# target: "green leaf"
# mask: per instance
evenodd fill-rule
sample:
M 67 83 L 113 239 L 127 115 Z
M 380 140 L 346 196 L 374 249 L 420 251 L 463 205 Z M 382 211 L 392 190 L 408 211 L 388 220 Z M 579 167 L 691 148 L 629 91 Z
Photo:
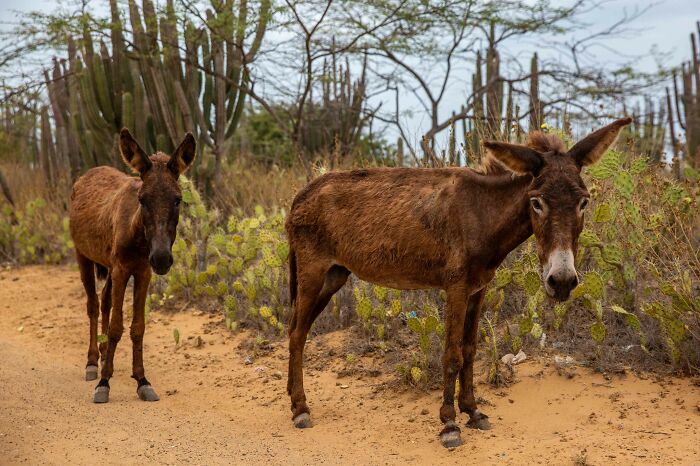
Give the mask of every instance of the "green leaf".
M 614 186 L 623 197 L 630 199 L 632 194 L 634 190 L 634 181 L 632 177 L 629 173 L 625 171 L 620 171 L 617 175 L 614 180 Z
M 672 296 L 676 295 L 676 291 L 674 286 L 669 282 L 662 282 L 660 286 L 660 289 L 664 295 L 672 297 Z
M 641 225 L 642 221 L 642 217 L 640 208 L 635 204 L 631 202 L 627 202 L 624 207 L 625 219 L 631 224 L 636 226 Z
M 174 327 L 173 332 L 173 337 L 176 345 L 178 345 L 180 340 L 180 333 L 178 329 Z
M 563 322 L 563 319 L 567 311 L 567 303 L 560 303 L 554 306 L 555 321 L 554 324 L 555 329 L 559 329 L 559 328 Z
M 683 188 L 673 183 L 669 183 L 665 189 L 662 195 L 662 202 L 666 204 L 676 204 L 683 196 Z
M 413 366 L 415 367 L 412 367 L 410 373 L 411 373 L 411 377 L 414 383 L 417 384 L 422 380 L 423 376 L 423 371 L 418 367 Z
M 97 342 L 100 343 L 105 343 L 109 340 L 108 339 L 107 335 L 102 334 L 98 334 L 100 335 L 97 335 Z
M 584 229 L 579 237 L 579 243 L 584 247 L 590 247 L 602 244 L 601 241 L 596 233 L 588 229 Z
M 269 319 L 273 314 L 271 308 L 267 306 L 264 306 L 260 307 L 259 312 L 260 316 L 266 319 Z
M 530 296 L 535 296 L 540 288 L 540 277 L 536 272 L 530 271 L 525 275 L 523 284 L 527 295 Z
M 606 333 L 606 329 L 604 325 L 601 321 L 597 321 L 591 326 L 590 331 L 591 336 L 596 343 L 601 343 L 605 339 Z
M 383 302 L 386 298 L 388 292 L 387 288 L 376 285 L 374 285 L 373 288 L 373 292 L 378 301 Z
M 648 167 L 648 159 L 645 157 L 638 157 L 632 162 L 631 166 L 630 171 L 633 175 L 637 175 L 643 171 Z
M 429 334 L 425 333 L 419 335 L 419 345 L 421 349 L 422 352 L 427 356 L 430 350 L 430 338 Z
M 601 203 L 595 208 L 593 215 L 593 221 L 598 223 L 602 223 L 609 222 L 612 218 L 612 212 L 609 204 L 605 203 Z
M 400 314 L 402 310 L 402 306 L 401 301 L 400 299 L 395 299 L 391 301 L 390 310 L 390 317 L 394 317 Z
M 620 306 L 616 305 L 612 305 L 611 308 L 612 311 L 617 313 L 625 315 L 629 315 L 630 313 Z
M 502 267 L 496 273 L 495 280 L 495 284 L 496 288 L 500 289 L 505 287 L 512 282 L 512 272 L 508 268 Z
M 540 339 L 543 333 L 543 331 L 542 326 L 538 323 L 534 323 L 530 332 L 531 335 L 536 339 Z
M 611 264 L 620 265 L 622 264 L 622 250 L 618 245 L 614 244 L 606 244 L 603 249 L 602 254 L 603 259 L 607 262 Z
M 357 314 L 362 320 L 366 322 L 370 319 L 372 312 L 372 306 L 370 301 L 367 297 L 363 296 L 359 299 L 356 309 Z
M 425 318 L 424 327 L 426 333 L 431 333 L 435 331 L 436 330 L 439 323 L 438 319 L 434 316 L 431 315 Z
M 533 324 L 531 317 L 529 315 L 524 317 L 523 317 L 520 322 L 520 335 L 524 335 L 528 334 L 532 330 Z
M 419 334 L 423 333 L 423 328 L 421 323 L 419 319 L 415 317 L 410 317 L 407 321 L 407 325 L 409 329 L 415 333 Z
M 595 271 L 585 273 L 582 282 L 572 293 L 572 297 L 576 299 L 581 297 L 587 294 L 593 298 L 599 300 L 603 298 L 604 288 L 602 277 Z
M 607 179 L 613 176 L 620 171 L 622 164 L 622 158 L 618 151 L 608 150 L 596 165 L 588 168 L 589 175 L 596 179 L 601 180 Z

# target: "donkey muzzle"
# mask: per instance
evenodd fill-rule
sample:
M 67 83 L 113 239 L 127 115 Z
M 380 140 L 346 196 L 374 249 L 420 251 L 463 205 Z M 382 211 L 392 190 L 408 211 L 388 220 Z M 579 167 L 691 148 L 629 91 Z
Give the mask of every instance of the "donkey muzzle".
M 154 272 L 159 275 L 163 275 L 168 272 L 173 263 L 173 257 L 170 251 L 166 250 L 157 250 L 150 253 L 149 258 L 149 262 Z
M 572 250 L 566 250 L 556 249 L 550 255 L 543 274 L 544 282 L 544 288 L 548 295 L 558 301 L 564 301 L 568 299 L 572 290 L 577 286 L 579 282 L 578 275 L 574 266 L 574 258 Z

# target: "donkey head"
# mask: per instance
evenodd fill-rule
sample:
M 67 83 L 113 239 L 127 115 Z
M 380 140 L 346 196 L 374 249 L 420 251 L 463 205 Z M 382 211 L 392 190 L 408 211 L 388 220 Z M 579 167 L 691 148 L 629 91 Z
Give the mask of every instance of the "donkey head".
M 125 162 L 140 176 L 142 183 L 138 193 L 139 208 L 146 240 L 149 246 L 149 262 L 154 272 L 161 275 L 168 273 L 173 261 L 171 249 L 176 237 L 176 229 L 179 218 L 179 205 L 181 201 L 181 192 L 177 178 L 188 169 L 195 157 L 196 142 L 189 132 L 171 157 L 159 152 L 149 157 L 144 152 L 125 127 L 120 133 L 120 152 Z
M 528 190 L 530 220 L 536 240 L 538 256 L 542 267 L 542 278 L 547 294 L 560 302 L 566 300 L 579 281 L 574 261 L 579 236 L 583 228 L 584 213 L 589 201 L 589 195 L 581 176 L 582 167 L 596 163 L 615 141 L 622 128 L 632 122 L 630 117 L 616 121 L 590 134 L 567 151 L 558 137 L 537 132 L 531 134 L 527 146 L 496 142 L 484 142 L 485 146 L 490 154 L 507 168 L 519 174 L 530 174 L 533 178 Z

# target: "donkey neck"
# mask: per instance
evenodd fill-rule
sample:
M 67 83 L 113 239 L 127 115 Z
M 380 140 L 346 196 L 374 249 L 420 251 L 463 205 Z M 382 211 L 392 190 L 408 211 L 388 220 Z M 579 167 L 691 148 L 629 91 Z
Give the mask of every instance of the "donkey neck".
M 480 194 L 482 198 L 481 204 L 489 207 L 482 212 L 483 229 L 480 233 L 482 238 L 487 238 L 487 245 L 483 254 L 491 266 L 495 268 L 504 260 L 507 255 L 533 234 L 529 208 L 528 189 L 532 182 L 532 178 L 529 174 L 520 176 L 508 174 L 506 175 L 487 175 Z
M 146 240 L 143 218 L 144 212 L 138 200 L 138 193 L 141 183 L 141 182 L 132 184 L 132 189 L 129 198 L 126 202 L 129 210 L 131 212 L 128 225 L 129 225 L 129 238 L 134 247 L 144 247 L 148 250 L 149 246 Z

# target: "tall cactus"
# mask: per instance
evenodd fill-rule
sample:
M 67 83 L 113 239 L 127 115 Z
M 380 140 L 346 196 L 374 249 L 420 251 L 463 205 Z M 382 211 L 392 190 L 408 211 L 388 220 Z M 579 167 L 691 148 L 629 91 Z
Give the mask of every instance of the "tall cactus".
M 504 84 L 500 77 L 500 58 L 496 46 L 495 22 L 492 21 L 490 26 L 489 39 L 489 45 L 486 55 L 486 85 L 488 86 L 486 94 L 487 108 L 487 120 L 486 129 L 489 137 L 501 138 L 501 130 L 503 103 L 503 96 Z
M 530 90 L 529 131 L 538 130 L 544 121 L 543 109 L 539 97 L 539 66 L 537 53 L 534 53 L 531 62 Z
M 210 179 L 220 173 L 222 161 L 241 117 L 249 82 L 248 67 L 258 53 L 271 13 L 271 0 L 261 0 L 254 15 L 247 0 L 215 0 L 206 12 L 206 19 L 198 26 L 189 21 L 179 29 L 173 0 L 166 1 L 163 11 L 157 11 L 152 0 L 142 0 L 140 8 L 134 0 L 127 0 L 128 16 L 131 27 L 130 37 L 126 37 L 117 0 L 109 0 L 111 19 L 108 29 L 110 47 L 103 41 L 96 45 L 86 17 L 83 22 L 83 32 L 79 42 L 69 40 L 67 61 L 55 60 L 51 76 L 45 74 L 54 125 L 56 153 L 70 158 L 73 176 L 93 164 L 112 163 L 114 135 L 124 126 L 129 126 L 148 151 L 173 149 L 185 131 L 193 132 L 200 140 L 200 157 L 205 147 L 214 160 L 213 164 L 208 162 L 209 157 L 201 157 L 200 179 Z
M 700 56 L 698 42 L 700 38 L 700 21 L 696 22 L 697 33 L 690 33 L 691 51 L 692 55 L 689 61 L 682 63 L 680 71 L 680 87 L 675 72 L 673 76 L 673 87 L 674 99 L 667 97 L 667 105 L 669 113 L 669 123 L 672 134 L 672 144 L 676 144 L 673 123 L 673 103 L 675 103 L 675 116 L 681 129 L 685 132 L 684 160 L 691 168 L 700 169 Z M 679 162 L 678 173 L 682 173 L 682 163 Z
M 318 102 L 309 99 L 305 104 L 307 108 L 304 123 L 301 128 L 299 143 L 300 147 L 307 153 L 316 153 L 324 149 L 333 148 L 343 157 L 348 156 L 352 148 L 357 146 L 362 131 L 367 125 L 368 118 L 363 112 L 367 96 L 366 92 L 367 84 L 366 80 L 367 60 L 364 60 L 359 76 L 355 79 L 351 76 L 349 60 L 344 65 L 338 65 L 335 53 L 331 52 L 330 62 L 326 61 L 323 66 L 322 95 Z

